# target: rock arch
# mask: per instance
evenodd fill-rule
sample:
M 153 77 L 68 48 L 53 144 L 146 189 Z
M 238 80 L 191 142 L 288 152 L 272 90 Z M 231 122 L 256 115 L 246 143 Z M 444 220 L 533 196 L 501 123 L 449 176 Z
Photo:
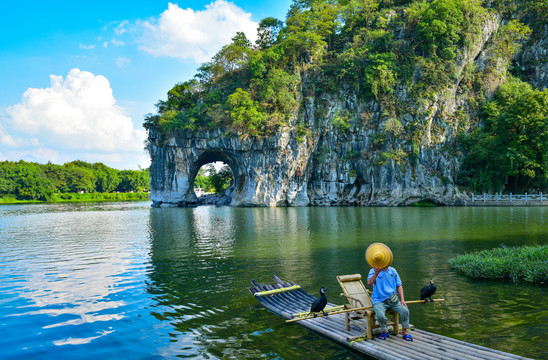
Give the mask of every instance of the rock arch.
M 210 162 L 221 161 L 227 164 L 233 172 L 235 189 L 230 205 L 235 206 L 304 206 L 310 203 L 307 193 L 308 175 L 307 167 L 312 153 L 313 142 L 300 142 L 288 131 L 269 138 L 241 137 L 233 135 L 228 136 L 220 130 L 201 132 L 181 131 L 167 138 L 153 129 L 149 129 L 148 148 L 151 158 L 151 198 L 154 206 L 193 206 L 198 203 L 193 187 L 194 180 L 201 166 Z
M 219 162 L 223 162 L 229 166 L 233 174 L 234 179 L 233 183 L 235 187 L 239 182 L 240 176 L 245 179 L 245 175 L 239 173 L 240 166 L 238 158 L 233 152 L 216 149 L 211 150 L 206 150 L 199 156 L 195 162 L 191 164 L 190 169 L 190 175 L 189 182 L 191 185 L 195 183 L 194 182 L 200 168 L 205 165 L 210 163 Z

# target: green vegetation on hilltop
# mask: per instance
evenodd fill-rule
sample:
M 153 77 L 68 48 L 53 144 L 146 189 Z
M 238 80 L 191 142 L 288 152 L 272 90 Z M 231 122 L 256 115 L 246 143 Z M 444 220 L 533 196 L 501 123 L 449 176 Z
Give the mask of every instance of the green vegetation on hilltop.
M 506 279 L 510 279 L 515 282 L 548 283 L 548 245 L 513 247 L 505 247 L 503 244 L 501 247 L 489 250 L 485 250 L 472 254 L 466 254 L 450 259 L 450 263 L 451 267 L 458 270 L 468 276 L 475 278 L 499 280 Z
M 208 62 L 202 65 L 194 79 L 175 85 L 168 93 L 168 98 L 157 103 L 158 114 L 146 116 L 145 127 L 154 126 L 166 132 L 181 129 L 210 129 L 221 125 L 240 133 L 255 135 L 268 134 L 297 114 L 300 102 L 309 95 L 335 94 L 342 88 L 353 89 L 364 99 L 374 98 L 378 101 L 389 103 L 397 85 L 413 85 L 418 92 L 431 86 L 444 87 L 455 79 L 453 60 L 478 36 L 487 11 L 478 0 L 394 1 L 356 0 L 293 0 L 284 23 L 277 19 L 267 18 L 259 23 L 257 44 L 252 44 L 243 33 L 238 33 Z M 418 81 L 412 80 L 415 62 L 422 68 Z
M 523 192 L 534 187 L 546 190 L 546 154 L 542 155 L 544 136 L 542 132 L 527 140 L 522 138 L 545 126 L 547 117 L 542 115 L 542 93 L 530 88 L 526 93 L 536 99 L 529 102 L 533 108 L 499 103 L 502 94 L 526 89 L 528 85 L 517 79 L 497 92 L 497 99 L 489 101 L 495 85 L 505 82 L 508 68 L 516 70 L 511 61 L 519 48 L 531 35 L 531 29 L 542 29 L 548 18 L 547 1 L 415 0 L 293 0 L 284 22 L 274 18 L 265 18 L 259 24 L 256 43 L 252 44 L 243 33 L 238 33 L 208 62 L 202 65 L 193 79 L 177 84 L 156 105 L 158 113 L 146 115 L 144 127 L 155 129 L 164 135 L 181 130 L 197 131 L 220 128 L 245 136 L 269 136 L 287 124 L 297 130 L 299 142 L 317 126 L 324 126 L 327 118 L 335 131 L 345 133 L 360 128 L 373 129 L 370 149 L 363 150 L 378 167 L 391 159 L 401 165 L 416 162 L 421 148 L 447 142 L 446 130 L 450 129 L 451 143 L 443 144 L 452 156 L 465 156 L 465 164 L 458 180 L 460 184 L 476 191 L 501 191 Z M 495 19 L 496 14 L 503 21 L 484 49 L 486 59 L 478 66 L 468 58 L 478 46 L 487 25 Z M 331 113 L 332 101 L 343 103 L 345 98 L 356 98 L 360 104 L 375 102 L 381 116 L 374 121 L 367 109 L 360 113 L 357 106 L 343 105 Z M 466 100 L 450 113 L 441 106 L 443 99 L 456 93 Z M 496 150 L 480 152 L 479 146 L 493 145 L 488 140 L 499 145 Z M 509 139 L 508 127 L 526 129 L 524 133 L 514 132 L 515 138 Z M 505 141 L 512 141 L 512 149 L 500 148 Z M 535 120 L 529 117 L 532 110 L 536 115 Z M 308 112 L 312 103 L 314 114 Z M 308 123 L 313 115 L 317 121 Z
M 82 201 L 89 200 L 126 200 L 130 198 L 140 199 L 139 195 L 123 196 L 115 193 L 140 192 L 149 187 L 150 179 L 148 170 L 119 170 L 111 168 L 101 163 L 89 163 L 82 161 L 75 161 L 61 165 L 49 163 L 43 164 L 21 161 L 17 162 L 3 161 L 0 165 L 0 203 L 12 203 L 16 201 L 59 201 L 78 200 Z M 103 193 L 102 197 L 85 195 L 90 193 Z M 114 195 L 108 195 L 108 193 L 114 193 Z

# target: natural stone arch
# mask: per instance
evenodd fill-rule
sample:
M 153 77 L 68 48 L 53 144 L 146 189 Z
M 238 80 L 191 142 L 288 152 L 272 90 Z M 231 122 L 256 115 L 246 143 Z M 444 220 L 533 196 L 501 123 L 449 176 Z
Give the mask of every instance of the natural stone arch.
M 308 170 L 311 155 L 316 143 L 312 141 L 299 141 L 291 129 L 286 128 L 276 136 L 261 138 L 228 134 L 219 129 L 199 132 L 187 130 L 172 133 L 168 137 L 154 128 L 150 128 L 147 147 L 151 156 L 151 198 L 154 207 L 165 206 L 195 206 L 198 200 L 193 187 L 195 178 L 201 166 L 210 162 L 222 161 L 230 167 L 234 176 L 234 186 L 230 206 L 307 206 L 310 202 L 307 192 L 310 174 Z
M 238 183 L 240 178 L 245 178 L 244 174 L 241 174 L 239 162 L 236 155 L 232 151 L 214 149 L 216 150 L 208 150 L 204 151 L 197 157 L 196 161 L 192 162 L 189 167 L 189 175 L 190 173 L 189 182 L 190 184 L 194 184 L 194 182 L 200 168 L 205 165 L 210 163 L 219 162 L 223 162 L 229 166 L 233 174 L 233 185 L 235 188 Z M 193 187 L 191 187 L 190 191 L 195 195 Z

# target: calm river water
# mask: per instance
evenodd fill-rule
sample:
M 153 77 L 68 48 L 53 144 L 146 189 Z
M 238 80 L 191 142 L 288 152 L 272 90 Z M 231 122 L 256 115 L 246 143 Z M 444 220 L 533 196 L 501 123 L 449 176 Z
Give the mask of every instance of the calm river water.
M 412 324 L 421 329 L 501 350 L 539 359 L 548 357 L 548 287 L 470 280 L 450 270 L 447 259 L 459 254 L 504 245 L 544 244 L 548 242 L 547 207 L 486 208 L 245 208 L 213 207 L 153 209 L 146 203 L 0 206 L 0 358 L 5 359 L 149 359 L 171 358 L 226 359 L 356 359 L 360 357 L 294 324 L 289 324 L 261 307 L 247 289 L 253 277 L 262 283 L 272 283 L 271 274 L 294 281 L 313 294 L 326 285 L 330 302 L 343 304 L 335 275 L 369 272 L 363 256 L 369 243 L 380 241 L 389 245 L 394 253 L 394 265 L 402 278 L 407 300 L 419 299 L 419 290 L 433 276 L 439 288 L 435 297 L 446 298 L 446 303 L 410 305 Z

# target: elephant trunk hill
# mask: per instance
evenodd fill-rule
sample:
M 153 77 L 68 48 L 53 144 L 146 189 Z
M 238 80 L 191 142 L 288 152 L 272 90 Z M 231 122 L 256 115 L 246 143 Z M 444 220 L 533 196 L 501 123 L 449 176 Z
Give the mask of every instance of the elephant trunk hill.
M 225 194 L 231 206 L 403 206 L 423 201 L 446 205 L 464 205 L 470 202 L 470 191 L 498 191 L 546 186 L 546 138 L 535 142 L 540 159 L 528 152 L 528 162 L 513 153 L 512 168 L 502 166 L 510 156 L 483 142 L 509 132 L 495 127 L 510 100 L 529 93 L 531 98 L 548 99 L 547 24 L 548 5 L 532 1 L 516 2 L 461 0 L 411 1 L 312 1 L 293 1 L 285 22 L 270 18 L 260 21 L 257 42 L 253 46 L 241 32 L 209 62 L 202 65 L 195 79 L 177 85 L 168 92 L 168 99 L 157 104 L 158 114 L 147 116 L 144 126 L 148 131 L 147 148 L 151 157 L 151 197 L 154 205 L 187 206 L 198 203 L 193 184 L 200 166 L 221 160 L 231 168 L 235 179 Z M 494 142 L 506 150 L 513 141 L 501 139 Z M 492 148 L 491 159 L 478 150 Z M 547 127 L 546 115 L 540 116 L 543 129 Z M 491 164 L 500 164 L 501 170 L 489 170 Z M 499 135 L 488 136 L 490 128 Z

